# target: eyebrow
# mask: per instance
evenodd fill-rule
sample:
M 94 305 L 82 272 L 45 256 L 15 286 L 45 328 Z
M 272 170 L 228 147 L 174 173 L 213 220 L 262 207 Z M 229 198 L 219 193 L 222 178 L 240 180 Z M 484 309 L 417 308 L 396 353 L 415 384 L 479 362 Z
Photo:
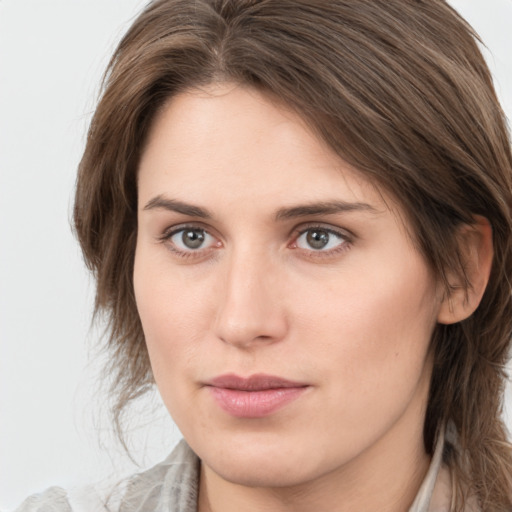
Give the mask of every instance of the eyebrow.
M 330 215 L 340 213 L 356 211 L 365 211 L 375 214 L 379 212 L 372 206 L 366 203 L 335 200 L 336 201 L 319 202 L 278 209 L 275 215 L 275 220 L 280 221 L 309 216 L 320 215 Z M 145 210 L 162 209 L 179 213 L 184 215 L 206 219 L 212 219 L 213 215 L 207 209 L 174 199 L 166 198 L 162 195 L 158 195 L 150 200 L 143 208 Z
M 162 209 L 179 213 L 184 215 L 206 219 L 210 219 L 214 216 L 206 209 L 177 200 L 166 198 L 161 195 L 158 195 L 150 200 L 143 208 L 145 210 Z
M 277 220 L 285 220 L 313 215 L 330 215 L 340 213 L 356 211 L 365 211 L 370 213 L 377 214 L 378 212 L 374 207 L 366 203 L 356 202 L 348 202 L 337 200 L 333 201 L 314 203 L 287 208 L 283 208 L 277 211 L 275 218 Z

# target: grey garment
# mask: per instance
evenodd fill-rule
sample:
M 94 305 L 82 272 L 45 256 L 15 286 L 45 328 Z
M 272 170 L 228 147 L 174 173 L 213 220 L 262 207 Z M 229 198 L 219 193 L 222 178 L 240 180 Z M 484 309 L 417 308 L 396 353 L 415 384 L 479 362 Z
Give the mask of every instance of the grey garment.
M 14 512 L 73 512 L 69 503 L 67 493 L 65 490 L 58 487 L 53 487 L 43 492 L 43 493 L 31 496 L 24 501 Z
M 445 482 L 438 482 L 438 476 L 439 476 L 443 460 L 443 455 L 445 444 L 445 432 L 443 428 L 439 436 L 429 469 L 412 505 L 408 512 L 449 512 L 451 497 L 439 496 L 441 492 L 441 485 Z M 437 497 L 436 501 L 441 503 L 441 507 L 433 509 L 430 505 L 435 491 L 437 491 Z
M 134 476 L 106 493 L 90 488 L 67 492 L 59 488 L 54 487 L 41 494 L 29 498 L 14 512 L 197 512 L 197 503 L 200 461 L 183 439 L 167 459 L 150 469 Z M 413 504 L 408 512 L 450 512 L 450 496 L 444 496 L 444 487 L 437 482 L 441 467 L 444 444 L 444 436 L 440 435 L 430 467 Z M 430 508 L 431 500 L 436 503 L 435 508 Z
M 197 503 L 200 461 L 183 439 L 175 448 L 167 459 L 148 470 L 133 476 L 115 485 L 92 486 L 66 491 L 58 487 L 52 487 L 41 493 L 28 498 L 13 512 L 197 512 Z
M 183 439 L 167 459 L 163 462 L 145 472 L 138 475 L 129 482 L 118 510 L 120 512 L 143 512 L 147 511 L 162 512 L 196 512 L 197 508 L 199 473 L 200 463 L 199 459 Z

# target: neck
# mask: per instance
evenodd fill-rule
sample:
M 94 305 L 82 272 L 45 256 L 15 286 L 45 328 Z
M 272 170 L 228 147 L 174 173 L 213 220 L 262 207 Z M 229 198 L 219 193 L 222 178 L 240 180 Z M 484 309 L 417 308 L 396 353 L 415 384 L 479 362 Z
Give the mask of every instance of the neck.
M 430 457 L 424 452 L 422 430 L 423 423 L 419 422 L 413 430 L 406 417 L 402 419 L 376 444 L 349 463 L 315 480 L 290 487 L 269 488 L 249 487 L 225 480 L 203 463 L 201 471 L 198 512 L 255 512 L 272 510 L 274 512 L 308 512 L 312 510 L 328 510 L 332 512 L 402 512 L 410 507 L 428 469 Z M 418 417 L 423 418 L 422 414 L 418 415 L 418 411 L 414 411 Z

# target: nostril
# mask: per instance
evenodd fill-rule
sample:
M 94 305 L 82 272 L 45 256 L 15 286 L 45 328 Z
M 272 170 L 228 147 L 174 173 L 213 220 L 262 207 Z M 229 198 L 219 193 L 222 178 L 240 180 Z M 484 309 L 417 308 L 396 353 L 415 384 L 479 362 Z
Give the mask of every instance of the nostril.
M 221 313 L 217 319 L 215 327 L 217 337 L 223 342 L 241 348 L 247 348 L 256 344 L 266 344 L 276 342 L 280 340 L 285 336 L 287 328 L 285 318 L 282 312 L 276 309 L 272 313 L 264 311 L 255 312 L 254 310 L 250 311 L 236 312 L 225 308 Z

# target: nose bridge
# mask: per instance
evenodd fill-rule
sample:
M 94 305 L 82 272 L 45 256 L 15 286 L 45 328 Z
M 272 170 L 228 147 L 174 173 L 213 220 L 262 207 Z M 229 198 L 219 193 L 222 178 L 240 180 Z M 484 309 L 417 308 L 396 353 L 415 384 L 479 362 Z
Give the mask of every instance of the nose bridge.
M 249 347 L 256 342 L 274 342 L 283 338 L 287 328 L 286 317 L 283 306 L 279 299 L 278 270 L 274 261 L 262 251 L 254 251 L 241 248 L 232 252 L 228 259 L 218 305 L 216 327 L 218 337 L 224 342 L 241 347 Z

